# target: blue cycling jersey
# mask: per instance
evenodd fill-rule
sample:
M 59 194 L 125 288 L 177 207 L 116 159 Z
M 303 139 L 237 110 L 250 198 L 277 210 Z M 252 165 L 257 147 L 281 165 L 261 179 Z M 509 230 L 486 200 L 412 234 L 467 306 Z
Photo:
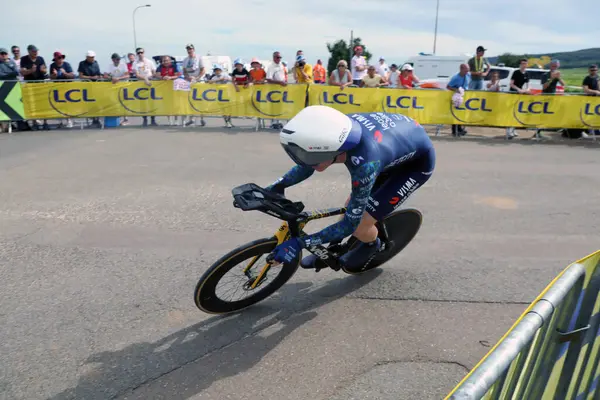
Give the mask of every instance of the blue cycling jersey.
M 340 221 L 314 234 L 304 236 L 300 239 L 306 247 L 341 240 L 350 235 L 355 231 L 361 220 L 377 177 L 383 171 L 429 154 L 433 144 L 424 129 L 414 120 L 401 114 L 389 113 L 355 113 L 347 115 L 353 120 L 352 130 L 361 130 L 361 139 L 358 145 L 348 152 L 345 163 L 351 175 L 352 188 L 351 195 L 344 218 Z M 282 177 L 266 189 L 277 191 L 294 185 L 305 180 L 315 172 L 313 168 L 296 165 Z

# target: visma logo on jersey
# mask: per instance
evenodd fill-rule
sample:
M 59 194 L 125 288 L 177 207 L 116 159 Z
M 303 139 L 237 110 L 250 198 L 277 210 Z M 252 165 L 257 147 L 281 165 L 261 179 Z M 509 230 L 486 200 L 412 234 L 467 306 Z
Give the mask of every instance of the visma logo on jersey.
M 350 105 L 359 107 L 361 106 L 355 98 L 355 95 L 351 93 L 337 92 L 339 93 L 332 93 L 327 91 L 323 91 L 318 102 L 322 105 Z
M 600 102 L 596 103 L 597 104 L 587 102 L 583 105 L 580 110 L 580 121 L 587 127 L 596 129 L 600 128 Z
M 157 88 L 143 87 L 137 88 L 131 87 L 119 88 L 119 102 L 123 108 L 132 113 L 137 114 L 151 114 L 158 110 L 158 102 L 162 101 L 163 97 L 159 95 Z
M 88 89 L 73 89 L 65 90 L 55 89 L 48 92 L 48 100 L 51 107 L 58 113 L 67 117 L 79 117 L 93 112 L 94 110 L 93 103 L 97 101 Z
M 465 100 L 461 106 L 455 107 L 451 101 L 450 105 L 450 109 L 453 116 L 458 121 L 466 123 L 475 123 L 484 121 L 487 118 L 489 118 L 489 113 L 493 113 L 493 108 L 488 103 L 489 99 L 485 98 L 470 98 Z
M 208 89 L 192 88 L 189 93 L 188 100 L 189 105 L 196 111 L 200 113 L 208 112 L 209 105 L 211 109 L 216 106 L 218 109 L 219 104 L 226 104 L 232 102 L 227 89 L 213 89 L 215 88 Z
M 287 104 L 294 104 L 294 101 L 290 99 L 290 95 L 288 91 L 257 89 L 252 97 L 252 104 L 256 111 L 263 115 L 270 117 L 277 117 L 285 114 Z
M 523 100 L 516 102 L 513 108 L 513 116 L 516 121 L 522 125 L 527 126 L 536 126 L 544 119 L 555 113 L 552 101 L 537 101 L 533 100 Z

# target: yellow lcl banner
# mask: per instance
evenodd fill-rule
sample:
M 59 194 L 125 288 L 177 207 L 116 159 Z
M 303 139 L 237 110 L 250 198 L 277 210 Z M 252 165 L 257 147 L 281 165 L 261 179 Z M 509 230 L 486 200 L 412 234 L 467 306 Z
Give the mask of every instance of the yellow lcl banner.
M 251 117 L 289 119 L 305 107 L 307 85 L 255 85 L 248 88 L 239 87 L 239 93 L 232 84 L 221 85 L 200 83 L 191 85 L 189 90 L 174 90 L 172 81 L 152 81 L 150 87 L 143 82 L 126 82 L 114 84 L 107 82 L 62 82 L 22 83 L 22 95 L 26 118 L 31 119 L 43 119 L 118 116 L 222 115 L 229 115 L 235 117 Z
M 142 82 L 109 83 L 75 82 L 22 83 L 22 96 L 27 119 L 47 119 L 71 117 L 190 115 L 230 115 L 234 117 L 250 117 L 290 119 L 304 107 L 308 88 L 309 105 L 320 104 L 335 108 L 345 113 L 383 112 L 400 113 L 411 117 L 423 124 L 458 124 L 506 127 L 553 128 L 600 128 L 600 98 L 588 96 L 565 96 L 525 95 L 471 91 L 466 91 L 463 104 L 456 108 L 451 101 L 452 92 L 441 90 L 412 90 L 377 88 L 346 88 L 342 91 L 339 87 L 318 85 L 255 85 L 249 88 L 239 88 L 239 93 L 232 85 L 194 84 L 187 90 L 174 90 L 172 81 L 152 81 L 151 87 Z
M 413 118 L 422 124 L 452 124 L 481 125 L 502 127 L 551 128 L 600 128 L 600 97 L 586 96 L 526 95 L 477 91 L 465 91 L 463 104 L 459 107 L 455 107 L 451 100 L 453 92 L 442 90 L 418 90 L 375 88 L 346 88 L 341 91 L 340 87 L 312 85 L 309 90 L 309 105 L 324 105 L 335 108 L 344 113 L 385 112 L 402 114 Z

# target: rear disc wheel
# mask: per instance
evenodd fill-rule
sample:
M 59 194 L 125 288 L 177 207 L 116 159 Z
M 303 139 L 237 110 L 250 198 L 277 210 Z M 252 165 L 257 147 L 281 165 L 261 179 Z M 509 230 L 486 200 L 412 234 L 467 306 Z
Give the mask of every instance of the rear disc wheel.
M 342 267 L 343 271 L 351 275 L 361 274 L 376 268 L 383 264 L 395 256 L 407 246 L 417 234 L 422 224 L 422 213 L 415 209 L 403 209 L 392 213 L 385 217 L 382 222 L 386 227 L 389 242 L 385 244 L 385 248 L 376 254 L 367 267 L 359 271 L 349 271 Z M 348 250 L 353 250 L 360 242 L 352 235 L 348 240 Z M 378 223 L 380 240 L 382 233 L 380 223 Z

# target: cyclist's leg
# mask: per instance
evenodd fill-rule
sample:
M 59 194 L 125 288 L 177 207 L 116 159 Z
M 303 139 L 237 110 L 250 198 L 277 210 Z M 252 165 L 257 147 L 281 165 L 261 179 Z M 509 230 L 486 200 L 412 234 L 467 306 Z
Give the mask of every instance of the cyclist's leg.
M 379 249 L 381 244 L 377 234 L 376 221 L 381 220 L 405 202 L 411 194 L 423 185 L 431 177 L 435 163 L 435 155 L 432 150 L 430 154 L 425 155 L 424 159 L 415 160 L 416 162 L 405 165 L 397 169 L 369 198 L 365 214 L 358 229 L 353 235 L 362 242 L 352 250 L 340 257 L 340 261 L 344 263 L 347 270 L 361 268 L 372 259 Z M 369 241 L 372 237 L 371 229 L 375 229 L 375 238 Z

